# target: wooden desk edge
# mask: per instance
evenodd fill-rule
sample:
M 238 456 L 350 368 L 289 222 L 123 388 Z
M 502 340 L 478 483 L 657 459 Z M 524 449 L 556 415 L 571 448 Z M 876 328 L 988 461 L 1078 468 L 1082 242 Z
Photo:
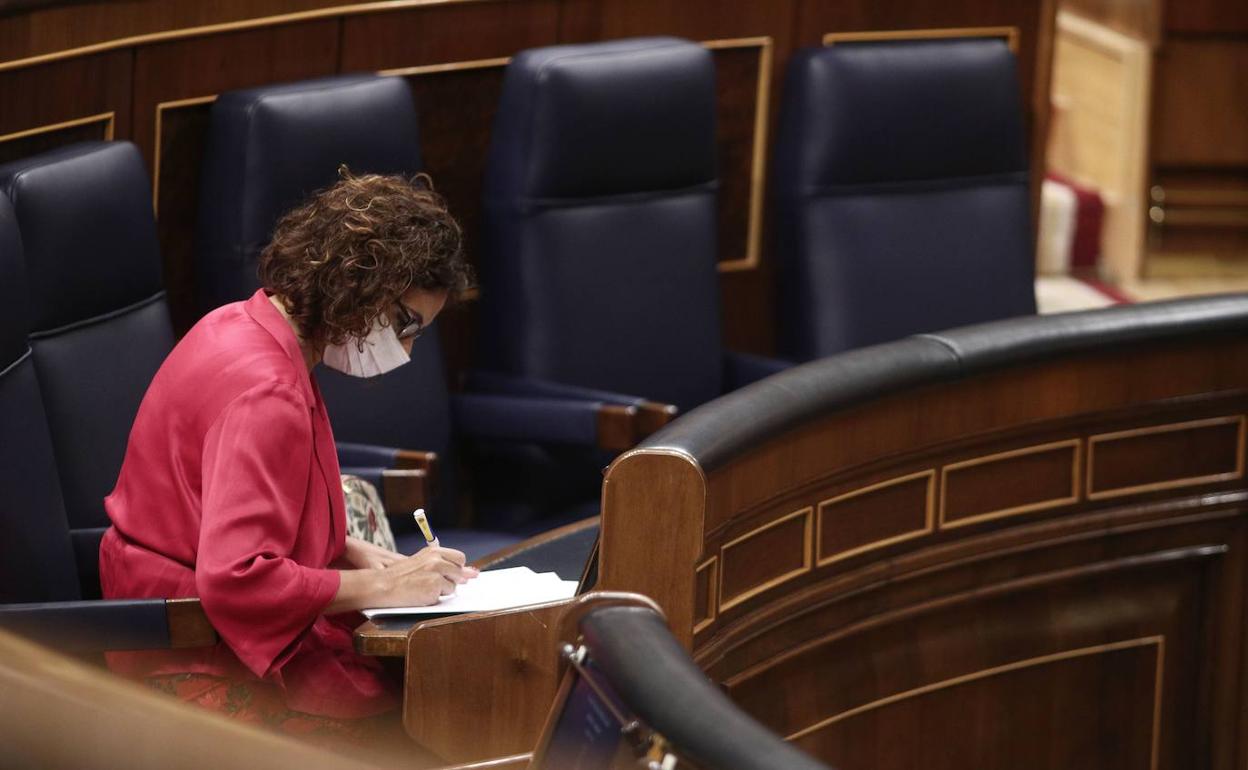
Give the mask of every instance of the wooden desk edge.
M 464 619 L 485 617 L 508 610 L 466 614 L 430 620 L 417 620 L 401 627 L 387 628 L 371 620 L 367 620 L 355 629 L 353 636 L 354 648 L 360 654 L 381 657 L 402 657 L 406 654 L 408 634 L 420 627 L 442 621 L 459 621 Z M 597 525 L 600 517 L 594 516 L 556 528 L 502 549 L 474 561 L 474 565 L 483 568 L 519 552 Z M 559 602 L 533 606 L 543 607 Z

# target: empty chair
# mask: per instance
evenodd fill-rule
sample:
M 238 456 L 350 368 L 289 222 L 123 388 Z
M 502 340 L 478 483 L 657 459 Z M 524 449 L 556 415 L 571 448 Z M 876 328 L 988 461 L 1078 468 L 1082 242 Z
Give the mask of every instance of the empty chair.
M 244 298 L 258 287 L 257 260 L 281 215 L 317 190 L 333 185 L 343 164 L 353 173 L 416 174 L 421 168 L 416 109 L 404 79 L 371 75 L 350 75 L 223 93 L 214 104 L 208 149 L 205 156 L 198 225 L 197 274 L 205 307 Z M 458 523 L 459 488 L 453 451 L 459 437 L 523 438 L 595 442 L 597 405 L 546 400 L 507 399 L 449 394 L 436 326 L 413 345 L 411 363 L 367 382 L 318 367 L 317 374 L 338 440 L 434 453 L 438 456 L 436 493 L 429 514 L 437 525 Z M 515 541 L 514 537 L 483 531 L 440 532 L 442 542 L 478 556 Z M 391 513 L 401 547 L 411 550 L 423 543 L 404 511 Z
M 1015 60 L 1005 41 L 988 37 L 906 41 L 844 42 L 799 52 L 789 64 L 774 158 L 774 181 L 780 293 L 778 305 L 781 353 L 799 361 L 919 333 L 1035 312 L 1033 251 L 1027 161 Z
M 7 197 L 0 194 L 0 626 L 32 635 L 59 647 L 76 651 L 167 647 L 175 641 L 185 643 L 171 623 L 164 599 L 128 601 L 82 601 L 84 595 L 98 590 L 98 561 L 94 552 L 81 548 L 81 565 L 75 557 L 43 399 L 34 354 L 27 342 L 25 329 L 28 319 L 22 246 L 14 213 Z
M 525 50 L 508 67 L 492 136 L 485 187 L 486 249 L 481 265 L 481 367 L 496 374 L 478 378 L 486 387 L 573 395 L 578 387 L 602 398 L 603 392 L 690 408 L 784 365 L 725 352 L 721 337 L 716 238 L 717 199 L 714 62 L 705 48 L 681 39 L 658 37 Z

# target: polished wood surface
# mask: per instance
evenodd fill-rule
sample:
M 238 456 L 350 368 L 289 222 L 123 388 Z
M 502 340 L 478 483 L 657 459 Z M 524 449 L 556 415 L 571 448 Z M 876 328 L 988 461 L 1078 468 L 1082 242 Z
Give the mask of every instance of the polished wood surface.
M 1248 484 L 1245 474 L 1248 410 L 1248 340 L 1225 335 L 1113 348 L 1022 365 L 884 396 L 775 434 L 706 471 L 686 452 L 659 446 L 627 452 L 611 466 L 604 481 L 599 590 L 646 592 L 663 607 L 673 631 L 703 668 L 749 713 L 833 766 L 903 768 L 1231 767 L 1247 753 L 1245 582 L 1248 578 Z M 409 698 L 440 698 L 437 709 L 409 708 L 409 725 L 423 742 L 488 701 L 512 710 L 521 696 L 501 682 L 554 691 L 554 675 L 532 653 L 547 643 L 558 603 L 498 619 L 446 618 L 418 655 L 427 661 L 456 649 L 491 650 L 449 678 L 439 670 L 433 684 L 414 672 L 408 648 Z M 533 746 L 537 725 L 516 721 L 506 743 L 445 756 L 466 761 Z M 424 623 L 407 637 L 414 646 L 432 626 Z
M 219 641 L 219 637 L 208 618 L 198 598 L 166 599 L 166 614 L 168 622 L 170 641 L 170 647 L 174 649 L 209 646 L 214 645 Z
M 1020 72 L 1036 168 L 1042 168 L 1053 11 L 1051 0 L 961 0 L 951 3 L 770 2 L 699 0 L 402 0 L 349 4 L 312 0 L 214 1 L 148 0 L 120 3 L 97 0 L 0 16 L 0 160 L 102 135 L 100 126 L 63 127 L 67 122 L 111 112 L 116 116 L 113 136 L 137 142 L 152 172 L 166 284 L 177 330 L 184 331 L 201 315 L 195 300 L 194 233 L 201 162 L 212 99 L 224 90 L 350 71 L 387 71 L 407 79 L 417 100 L 424 162 L 465 228 L 470 261 L 480 250 L 480 195 L 486 150 L 506 59 L 526 47 L 654 34 L 674 34 L 707 44 L 717 65 L 718 165 L 721 185 L 718 227 L 724 334 L 730 347 L 764 354 L 774 350 L 772 314 L 774 283 L 766 209 L 767 162 L 788 58 L 798 46 L 818 45 L 826 33 L 847 30 L 905 30 L 1001 25 L 1019 29 Z M 451 377 L 469 366 L 475 343 L 476 308 L 471 304 L 440 324 Z M 5 134 L 63 126 L 6 143 Z
M 568 601 L 424 622 L 415 626 L 407 636 L 404 724 L 410 736 L 423 747 L 450 762 L 466 762 L 510 755 L 532 750 L 554 699 L 563 665 L 558 654 L 562 644 L 577 639 L 577 622 L 589 610 L 610 605 L 646 606 L 658 610 L 658 606 L 642 595 L 616 592 L 590 592 Z
M 1123 349 L 1011 368 L 955 383 L 916 389 L 840 412 L 746 450 L 709 473 L 677 451 L 639 449 L 616 460 L 605 480 L 600 588 L 646 591 L 663 605 L 673 628 L 712 678 L 752 715 L 835 767 L 1230 767 L 1247 747 L 1240 674 L 1244 669 L 1244 581 L 1248 573 L 1248 488 L 1244 473 L 1244 421 L 1248 406 L 1248 341 L 1226 338 Z M 664 532 L 664 549 L 646 544 L 642 532 Z

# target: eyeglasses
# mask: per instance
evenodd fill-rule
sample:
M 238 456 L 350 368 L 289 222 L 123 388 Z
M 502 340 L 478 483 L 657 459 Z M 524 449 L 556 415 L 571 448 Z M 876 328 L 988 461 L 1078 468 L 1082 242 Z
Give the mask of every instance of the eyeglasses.
M 401 301 L 397 303 L 398 311 L 397 324 L 398 330 L 396 334 L 399 340 L 414 339 L 419 338 L 424 332 L 426 327 L 420 314 L 411 312 Z

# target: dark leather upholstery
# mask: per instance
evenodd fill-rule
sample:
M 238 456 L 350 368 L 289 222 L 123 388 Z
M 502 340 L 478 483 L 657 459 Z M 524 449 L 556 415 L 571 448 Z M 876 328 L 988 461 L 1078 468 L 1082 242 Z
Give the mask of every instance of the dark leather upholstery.
M 778 302 L 781 352 L 799 361 L 923 332 L 1035 312 L 1033 259 L 1027 164 L 1015 61 L 1005 42 L 997 39 L 940 40 L 845 43 L 798 52 L 789 65 L 773 168 L 781 294 Z
M 107 526 L 102 501 L 116 482 L 131 425 L 147 385 L 174 342 L 161 281 L 160 260 L 151 205 L 151 189 L 138 151 L 130 142 L 77 144 L 0 167 L 0 185 L 12 201 L 24 246 L 27 284 L 27 329 L 53 441 L 69 523 L 73 529 Z
M 0 603 L 20 601 L 60 601 L 80 598 L 78 581 L 45 412 L 25 332 L 26 316 L 22 247 L 13 211 L 6 197 L 0 195 Z
M 1225 294 L 1051 315 L 1024 317 L 948 330 L 921 336 L 942 345 L 956 357 L 964 373 L 1017 364 L 1063 354 L 1100 347 L 1109 349 L 1140 342 L 1199 337 L 1220 334 L 1244 334 L 1248 326 L 1248 294 Z
M 69 274 L 43 251 L 44 260 L 32 271 L 43 282 L 41 292 L 27 293 L 25 256 L 15 213 L 6 195 L 0 195 L 0 627 L 73 651 L 168 647 L 169 633 L 164 600 L 119 601 L 81 601 L 80 574 L 88 587 L 97 591 L 99 529 L 76 529 L 72 543 L 35 363 L 26 338 L 27 322 L 34 316 L 52 325 L 56 316 L 73 320 L 68 308 L 38 308 L 27 300 L 57 293 L 60 283 L 73 283 L 79 276 Z M 117 286 L 101 285 L 98 297 L 79 285 L 67 290 L 91 312 L 108 311 L 103 304 L 91 305 Z M 39 212 L 42 195 L 49 194 L 38 166 L 32 166 L 34 178 L 24 190 L 33 193 L 25 201 L 32 212 Z M 51 233 L 36 230 L 33 242 L 47 247 L 49 240 L 79 246 L 70 227 L 69 232 Z M 107 272 L 88 262 L 83 272 L 99 277 Z M 75 558 L 75 550 L 85 551 L 82 558 Z M 107 255 L 107 247 L 97 249 Z
M 642 607 L 606 607 L 588 612 L 578 624 L 591 661 L 630 711 L 669 742 L 677 755 L 691 759 L 697 766 L 725 770 L 827 770 L 826 766 L 802 752 L 742 711 L 699 669 L 669 631 L 660 614 Z
M 502 372 L 640 396 L 688 408 L 720 394 L 723 385 L 718 282 L 715 266 L 716 188 L 714 122 L 714 63 L 704 47 L 673 38 L 643 38 L 585 45 L 559 46 L 523 51 L 509 64 L 493 134 L 486 177 L 487 249 L 481 264 L 483 365 Z
M 339 164 L 345 164 L 355 173 L 413 173 L 421 167 L 415 108 L 404 80 L 359 74 L 221 93 L 212 108 L 212 121 L 201 179 L 200 214 L 197 226 L 197 280 L 203 311 L 249 296 L 259 287 L 256 269 L 258 254 L 268 242 L 278 217 L 316 190 L 335 183 Z
M 170 636 L 165 599 L 140 599 L 136 600 L 70 601 L 50 603 L 0 605 L 0 627 L 33 638 L 57 649 L 70 652 L 169 648 Z
M 798 366 L 715 400 L 687 414 L 640 443 L 639 447 L 670 449 L 691 455 L 706 473 L 785 430 L 816 420 L 834 411 L 905 389 L 1062 355 L 1120 348 L 1129 344 L 1206 338 L 1216 334 L 1243 335 L 1248 332 L 1248 294 L 1225 295 L 1124 306 L 1074 313 L 1010 319 L 914 337 L 839 354 Z

